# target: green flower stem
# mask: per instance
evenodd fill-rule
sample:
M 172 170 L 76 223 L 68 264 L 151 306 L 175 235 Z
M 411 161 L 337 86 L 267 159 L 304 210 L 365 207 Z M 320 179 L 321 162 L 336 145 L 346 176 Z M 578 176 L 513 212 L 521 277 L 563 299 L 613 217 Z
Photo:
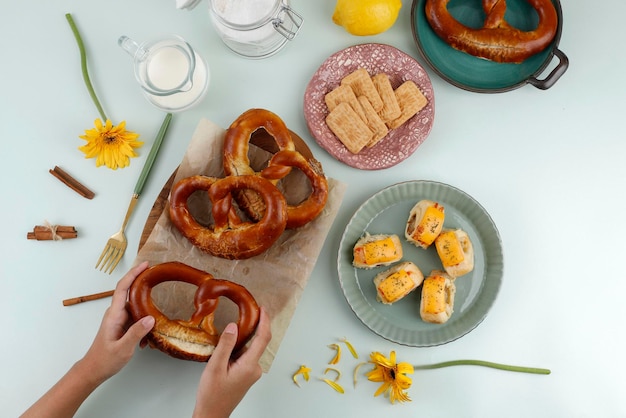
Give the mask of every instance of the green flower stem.
M 87 58 L 85 49 L 84 44 L 81 37 L 76 25 L 70 13 L 67 13 L 65 16 L 71 28 L 77 43 L 80 51 L 81 61 L 81 66 L 83 78 L 92 100 L 94 103 L 104 123 L 108 119 L 97 97 L 89 77 L 87 66 Z
M 515 366 L 479 360 L 453 360 L 455 361 L 450 361 L 427 365 L 423 365 L 413 366 L 417 370 L 435 369 L 453 366 L 458 366 L 467 365 L 488 367 L 507 371 L 547 375 L 551 373 L 550 369 Z

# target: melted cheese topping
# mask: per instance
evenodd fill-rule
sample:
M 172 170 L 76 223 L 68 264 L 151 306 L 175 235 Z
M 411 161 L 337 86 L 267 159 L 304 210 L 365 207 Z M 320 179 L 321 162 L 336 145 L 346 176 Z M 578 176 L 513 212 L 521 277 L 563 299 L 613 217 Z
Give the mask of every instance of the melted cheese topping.
M 415 285 L 414 280 L 410 277 L 410 273 L 403 269 L 391 274 L 378 285 L 378 291 L 385 302 L 392 303 L 401 298 L 407 293 L 413 289 Z
M 437 204 L 436 204 L 427 208 L 414 233 L 413 238 L 426 245 L 431 245 L 439 234 L 443 226 L 444 220 L 444 214 L 442 210 L 443 208 Z
M 442 232 L 436 239 L 435 243 L 438 254 L 444 267 L 454 266 L 462 262 L 465 258 L 463 248 L 454 230 Z
M 449 303 L 448 298 L 448 293 L 446 290 L 446 278 L 442 276 L 437 275 L 435 276 L 431 276 L 425 279 L 422 286 L 422 298 L 421 302 L 422 304 L 421 308 L 424 313 L 431 314 L 437 314 L 445 312 Z
M 392 261 L 398 258 L 398 253 L 395 244 L 391 238 L 385 238 L 385 239 L 367 243 L 363 245 L 363 256 L 365 264 L 372 265 Z

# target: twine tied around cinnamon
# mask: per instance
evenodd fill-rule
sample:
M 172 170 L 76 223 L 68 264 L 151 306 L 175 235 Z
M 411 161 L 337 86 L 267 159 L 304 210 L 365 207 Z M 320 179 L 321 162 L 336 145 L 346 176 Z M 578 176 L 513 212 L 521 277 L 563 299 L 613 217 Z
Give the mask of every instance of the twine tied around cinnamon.
M 27 233 L 27 239 L 42 240 L 50 240 L 59 241 L 65 239 L 77 238 L 77 232 L 74 226 L 55 225 L 46 220 L 45 220 L 43 225 L 38 225 L 34 227 L 33 231 Z
M 52 225 L 48 220 L 44 220 L 44 226 L 50 230 L 51 234 L 51 239 L 55 241 L 64 239 L 59 235 L 57 233 L 57 231 L 58 225 Z

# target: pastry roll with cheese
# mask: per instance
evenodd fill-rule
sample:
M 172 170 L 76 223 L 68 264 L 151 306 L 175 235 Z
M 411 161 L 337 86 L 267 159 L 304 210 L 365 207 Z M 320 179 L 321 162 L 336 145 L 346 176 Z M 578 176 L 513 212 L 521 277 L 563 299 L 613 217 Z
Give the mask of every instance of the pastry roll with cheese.
M 445 270 L 452 278 L 456 278 L 472 271 L 474 267 L 474 255 L 472 243 L 467 233 L 461 229 L 444 229 L 435 240 L 435 246 L 440 259 Z
M 370 268 L 389 265 L 402 259 L 403 253 L 400 238 L 396 235 L 386 235 L 380 234 L 374 235 L 366 234 L 358 240 L 353 249 L 353 266 L 360 268 Z
M 425 249 L 429 247 L 435 240 L 443 228 L 445 213 L 445 208 L 436 202 L 428 200 L 421 200 L 411 209 L 407 223 L 405 232 L 405 236 L 408 241 L 416 245 Z
M 439 324 L 444 323 L 449 319 L 453 311 L 454 299 L 456 288 L 453 281 L 447 273 L 437 270 L 433 270 L 428 277 L 424 279 L 422 286 L 420 312 L 421 319 L 426 322 Z
M 377 291 L 377 300 L 385 304 L 391 304 L 403 298 L 419 286 L 424 279 L 423 274 L 415 264 L 411 262 L 402 262 L 376 275 L 374 279 L 374 283 Z

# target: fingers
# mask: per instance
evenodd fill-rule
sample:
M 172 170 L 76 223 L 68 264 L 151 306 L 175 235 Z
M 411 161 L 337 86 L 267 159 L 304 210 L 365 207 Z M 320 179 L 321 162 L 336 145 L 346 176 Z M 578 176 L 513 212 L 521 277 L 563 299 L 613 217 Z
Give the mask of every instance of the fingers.
M 231 356 L 237 339 L 238 331 L 237 325 L 234 323 L 229 323 L 223 331 L 216 347 L 209 360 L 210 363 L 228 365 Z
M 251 360 L 258 361 L 265 350 L 271 339 L 271 325 L 269 317 L 264 307 L 261 307 L 260 312 L 260 319 L 254 336 L 247 350 L 242 356 L 249 357 Z
M 148 262 L 144 261 L 127 272 L 118 282 L 116 286 L 114 294 L 113 294 L 111 306 L 115 309 L 122 309 L 125 305 L 128 291 L 131 285 L 138 275 L 144 271 L 148 266 Z
M 134 347 L 140 344 L 142 340 L 150 331 L 154 326 L 155 322 L 155 318 L 151 316 L 147 316 L 142 318 L 138 321 L 129 327 L 125 334 L 120 339 L 124 344 L 130 347 Z

